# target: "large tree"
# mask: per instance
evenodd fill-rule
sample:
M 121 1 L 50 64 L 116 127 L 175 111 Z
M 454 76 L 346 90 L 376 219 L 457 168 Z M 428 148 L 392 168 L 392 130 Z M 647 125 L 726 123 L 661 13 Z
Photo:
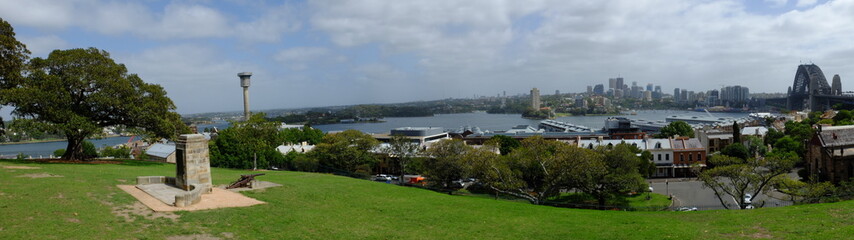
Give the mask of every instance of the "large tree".
M 471 151 L 471 147 L 467 145 L 462 141 L 457 139 L 445 139 L 433 144 L 430 149 L 427 150 L 427 154 L 432 158 L 425 162 L 425 166 L 426 170 L 425 174 L 427 181 L 431 186 L 446 189 L 453 189 L 453 181 L 461 179 L 467 175 L 467 166 L 464 161 L 464 156 L 467 152 Z
M 402 135 L 394 135 L 390 140 L 388 148 L 385 148 L 383 151 L 391 157 L 396 158 L 400 168 L 400 179 L 399 183 L 403 185 L 403 178 L 407 170 L 407 166 L 409 165 L 413 158 L 417 157 L 421 152 L 421 146 L 407 137 Z
M 128 74 L 125 66 L 114 62 L 106 51 L 89 48 L 84 49 L 54 50 L 46 59 L 35 58 L 30 61 L 29 70 L 24 79 L 14 82 L 6 88 L 2 89 L 3 103 L 15 107 L 13 114 L 49 124 L 58 132 L 66 136 L 68 143 L 63 159 L 84 159 L 82 144 L 86 138 L 102 131 L 104 127 L 120 125 L 135 129 L 149 137 L 172 138 L 189 130 L 175 111 L 175 106 L 161 86 L 145 83 L 137 74 Z
M 575 185 L 581 191 L 589 194 L 597 199 L 599 206 L 604 207 L 606 200 L 618 194 L 624 194 L 630 192 L 640 192 L 645 190 L 648 186 L 639 171 L 644 161 L 649 161 L 636 156 L 637 148 L 623 143 L 615 146 L 611 149 L 601 147 L 597 149 L 601 154 L 601 165 L 594 162 L 589 164 L 588 170 L 583 171 L 582 179 L 578 180 Z
M 254 167 L 265 169 L 271 166 L 284 167 L 284 156 L 276 150 L 276 147 L 284 141 L 282 139 L 285 135 L 279 131 L 280 122 L 274 122 L 266 121 L 264 113 L 257 113 L 252 115 L 248 121 L 242 122 L 233 122 L 230 127 L 219 132 L 217 136 L 214 140 L 209 142 L 211 162 L 211 166 L 244 169 L 250 169 Z
M 775 150 L 764 157 L 746 159 L 742 159 L 725 155 L 716 155 L 709 159 L 710 164 L 714 165 L 715 167 L 702 172 L 699 177 L 703 182 L 705 186 L 711 188 L 721 203 L 725 208 L 729 208 L 725 201 L 728 196 L 734 198 L 737 202 L 738 207 L 743 209 L 747 207 L 745 199 L 746 194 L 751 194 L 752 197 L 747 200 L 751 201 L 760 193 L 767 192 L 769 186 L 780 178 L 787 177 L 784 175 L 791 170 L 799 159 L 795 153 L 789 152 L 782 153 Z
M 344 174 L 354 174 L 358 177 L 367 177 L 370 173 L 371 167 L 377 160 L 375 154 L 371 152 L 380 143 L 376 139 L 369 135 L 353 129 L 337 133 L 325 135 L 321 143 L 317 144 L 315 148 L 307 155 L 318 160 L 320 171 Z
M 25 67 L 30 53 L 24 44 L 18 41 L 15 37 L 15 33 L 13 27 L 7 22 L 0 17 L 0 91 L 13 87 L 21 80 L 23 74 L 21 74 Z M 1 116 L 0 119 L 0 135 L 4 134 L 4 122 Z M 0 93 L 0 107 L 5 104 L 4 95 Z
M 539 136 L 523 139 L 520 147 L 515 149 L 510 155 L 508 155 L 510 167 L 517 173 L 519 180 L 523 183 L 522 188 L 516 190 L 517 195 L 525 198 L 535 204 L 541 204 L 543 201 L 560 193 L 560 189 L 566 188 L 569 182 L 568 177 L 574 170 L 573 161 L 583 158 L 585 149 L 580 149 L 561 142 L 546 140 Z
M 660 138 L 665 138 L 672 137 L 675 135 L 681 136 L 694 137 L 693 128 L 687 123 L 683 121 L 675 121 L 677 122 L 672 122 L 665 126 L 660 129 L 660 133 L 656 136 Z

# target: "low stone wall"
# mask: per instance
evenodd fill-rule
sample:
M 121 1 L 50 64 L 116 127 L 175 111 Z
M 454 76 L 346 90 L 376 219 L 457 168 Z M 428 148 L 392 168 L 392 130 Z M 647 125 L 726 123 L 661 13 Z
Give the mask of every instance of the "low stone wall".
M 175 196 L 175 201 L 174 205 L 177 207 L 182 207 L 187 206 L 198 203 L 201 199 L 201 195 L 204 193 L 208 193 L 212 190 L 205 184 L 191 184 L 192 189 L 186 193 Z
M 158 184 L 163 184 L 174 185 L 175 183 L 175 178 L 173 177 L 159 176 L 138 176 L 137 179 L 137 185 Z

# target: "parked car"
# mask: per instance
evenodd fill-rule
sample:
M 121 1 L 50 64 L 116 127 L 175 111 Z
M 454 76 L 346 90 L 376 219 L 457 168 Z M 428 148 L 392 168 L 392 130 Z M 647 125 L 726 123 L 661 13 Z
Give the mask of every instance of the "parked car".
M 745 194 L 744 197 L 744 203 L 747 204 L 751 204 L 751 200 L 752 196 L 751 194 Z
M 391 177 L 385 174 L 378 174 L 374 177 L 374 181 L 379 181 L 383 182 L 390 181 L 393 179 Z
M 681 207 L 676 210 L 677 211 L 696 211 L 699 210 L 695 207 Z

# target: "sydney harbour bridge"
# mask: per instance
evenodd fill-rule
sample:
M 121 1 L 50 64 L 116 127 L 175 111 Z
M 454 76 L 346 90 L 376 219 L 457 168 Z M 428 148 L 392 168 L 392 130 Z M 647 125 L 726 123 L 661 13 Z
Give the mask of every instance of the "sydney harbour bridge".
M 824 74 L 820 68 L 814 64 L 803 64 L 798 66 L 793 85 L 789 87 L 787 97 L 785 98 L 772 98 L 766 99 L 766 104 L 779 106 L 791 110 L 818 111 L 826 110 L 837 104 L 845 104 L 854 105 L 854 93 L 850 92 L 843 92 L 839 75 L 833 75 L 832 84 L 828 84 Z

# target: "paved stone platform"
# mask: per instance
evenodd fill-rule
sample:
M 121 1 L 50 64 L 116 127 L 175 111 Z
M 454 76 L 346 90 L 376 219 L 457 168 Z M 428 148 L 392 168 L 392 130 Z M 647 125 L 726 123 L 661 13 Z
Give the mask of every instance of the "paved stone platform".
M 203 194 L 199 203 L 183 207 L 177 207 L 168 205 L 164 202 L 141 190 L 134 185 L 118 185 L 116 186 L 134 197 L 142 203 L 154 211 L 159 212 L 186 211 L 192 211 L 233 207 L 245 207 L 266 203 L 255 199 L 247 197 L 239 193 L 229 191 L 217 188 L 213 188 L 211 194 Z M 174 202 L 174 196 L 172 201 Z
M 160 183 L 161 184 L 150 184 L 136 185 L 136 189 L 137 188 L 168 205 L 175 206 L 175 196 L 187 193 L 182 189 L 180 189 L 173 185 L 164 184 Z
M 249 191 L 263 189 L 282 186 L 281 184 L 265 181 L 257 181 L 257 185 L 253 188 L 242 188 L 226 189 L 233 192 Z M 221 186 L 224 188 L 226 185 Z

